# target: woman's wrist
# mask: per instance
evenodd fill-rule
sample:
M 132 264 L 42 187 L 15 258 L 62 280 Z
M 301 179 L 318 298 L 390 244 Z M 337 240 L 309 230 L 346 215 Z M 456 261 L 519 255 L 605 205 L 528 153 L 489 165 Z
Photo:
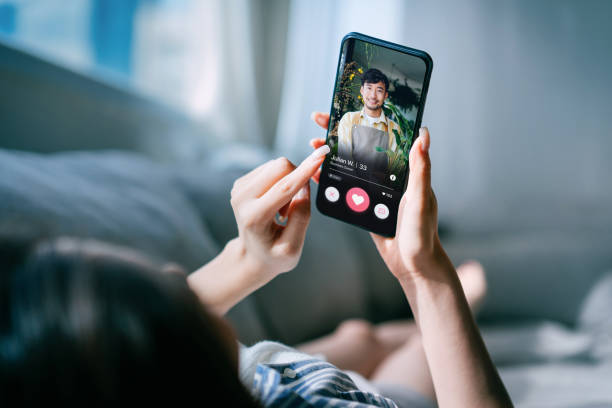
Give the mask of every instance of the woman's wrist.
M 241 300 L 274 278 L 273 274 L 267 272 L 265 266 L 260 263 L 249 254 L 240 238 L 236 238 L 228 242 L 220 254 L 211 261 L 194 272 L 188 278 L 188 283 L 192 289 L 204 303 L 220 314 L 224 314 Z
M 462 295 L 461 285 L 453 266 L 442 259 L 431 260 L 426 269 L 422 269 L 417 272 L 402 276 L 398 280 L 411 306 L 414 307 L 419 300 L 419 295 L 426 294 L 433 295 L 445 293 L 448 295 L 457 294 Z
M 397 271 L 393 271 L 395 276 L 401 283 L 406 284 L 426 282 L 433 280 L 439 281 L 445 280 L 450 276 L 456 273 L 452 264 L 441 244 L 437 238 L 429 251 L 422 251 L 413 256 L 407 257 L 403 257 L 401 264 Z
M 266 283 L 273 278 L 275 275 L 267 265 L 249 253 L 245 244 L 241 237 L 236 237 L 228 242 L 220 255 L 227 259 L 232 264 L 234 269 L 238 272 L 242 281 L 246 282 L 257 283 L 261 282 Z

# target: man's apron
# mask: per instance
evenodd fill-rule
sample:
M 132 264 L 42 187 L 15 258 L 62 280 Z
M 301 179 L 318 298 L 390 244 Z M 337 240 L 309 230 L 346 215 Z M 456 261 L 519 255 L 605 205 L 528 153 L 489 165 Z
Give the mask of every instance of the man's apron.
M 384 149 L 388 149 L 389 141 L 388 133 L 370 126 L 353 124 L 352 129 L 352 156 L 355 161 L 357 166 L 356 173 L 361 178 L 379 183 L 385 183 L 388 169 L 388 157 L 386 153 L 376 151 L 376 147 L 380 147 Z M 367 170 L 359 169 L 359 163 L 367 165 Z

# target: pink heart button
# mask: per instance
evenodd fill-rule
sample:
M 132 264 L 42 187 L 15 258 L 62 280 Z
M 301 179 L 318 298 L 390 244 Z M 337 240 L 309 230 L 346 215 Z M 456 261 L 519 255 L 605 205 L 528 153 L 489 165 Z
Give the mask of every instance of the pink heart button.
M 350 209 L 356 212 L 361 212 L 365 211 L 369 207 L 370 201 L 368 194 L 363 189 L 356 187 L 352 187 L 346 194 L 345 199 Z

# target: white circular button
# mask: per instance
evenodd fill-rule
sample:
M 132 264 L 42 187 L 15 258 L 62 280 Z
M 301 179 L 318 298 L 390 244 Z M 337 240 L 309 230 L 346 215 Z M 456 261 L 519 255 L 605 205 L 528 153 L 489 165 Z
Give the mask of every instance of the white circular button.
M 374 212 L 377 218 L 384 220 L 385 219 L 389 216 L 389 210 L 387 206 L 381 203 L 378 203 L 374 208 Z
M 334 202 L 338 201 L 340 197 L 338 189 L 332 186 L 330 186 L 326 188 L 325 192 L 325 196 L 329 202 Z

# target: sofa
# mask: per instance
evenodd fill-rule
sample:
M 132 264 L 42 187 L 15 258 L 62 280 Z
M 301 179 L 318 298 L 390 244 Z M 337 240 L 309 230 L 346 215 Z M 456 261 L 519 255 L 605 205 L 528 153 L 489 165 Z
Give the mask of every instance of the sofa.
M 470 230 L 465 225 L 474 225 L 477 220 L 441 220 L 444 244 L 455 264 L 467 259 L 479 259 L 487 269 L 489 292 L 478 317 L 486 343 L 517 407 L 581 407 L 612 406 L 612 247 L 612 232 L 598 223 L 583 226 L 560 221 L 560 214 L 533 214 L 529 221 L 519 212 L 505 211 L 503 223 Z M 130 247 L 163 262 L 177 262 L 190 271 L 210 260 L 237 233 L 228 196 L 234 179 L 274 154 L 247 146 L 226 146 L 215 151 L 213 157 L 187 163 L 161 163 L 139 153 L 120 151 L 63 152 L 46 154 L 0 149 L 0 231 L 48 237 L 63 235 L 92 238 Z M 345 318 L 361 318 L 376 322 L 410 317 L 410 309 L 396 281 L 386 269 L 366 231 L 321 216 L 313 206 L 312 219 L 301 260 L 295 270 L 282 275 L 241 302 L 227 314 L 241 341 L 248 345 L 265 338 L 295 344 L 330 332 Z M 567 206 L 567 221 L 576 209 Z

